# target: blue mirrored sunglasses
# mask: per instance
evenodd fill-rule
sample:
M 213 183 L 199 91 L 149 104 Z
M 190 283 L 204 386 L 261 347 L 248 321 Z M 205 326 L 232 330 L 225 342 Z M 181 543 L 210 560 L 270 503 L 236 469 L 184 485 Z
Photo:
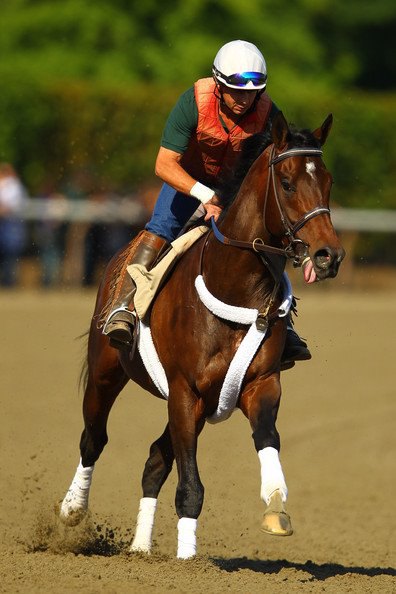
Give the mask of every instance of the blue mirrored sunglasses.
M 242 73 L 238 73 L 228 76 L 221 74 L 222 77 L 230 84 L 237 86 L 243 87 L 250 82 L 255 86 L 260 86 L 266 83 L 267 75 L 257 72 L 246 72 Z

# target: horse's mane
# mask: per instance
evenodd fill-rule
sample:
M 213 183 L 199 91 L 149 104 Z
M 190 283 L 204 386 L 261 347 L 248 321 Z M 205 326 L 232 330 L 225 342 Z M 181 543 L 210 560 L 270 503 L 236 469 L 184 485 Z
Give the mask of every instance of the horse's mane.
M 223 214 L 233 202 L 246 175 L 253 163 L 272 142 L 271 130 L 253 135 L 243 142 L 242 147 L 241 155 L 233 172 L 228 178 L 220 181 L 220 185 L 216 192 L 220 198 L 223 206 Z M 288 143 L 288 148 L 305 147 L 311 147 L 320 148 L 320 144 L 309 129 L 297 129 L 292 123 L 289 126 L 290 135 Z

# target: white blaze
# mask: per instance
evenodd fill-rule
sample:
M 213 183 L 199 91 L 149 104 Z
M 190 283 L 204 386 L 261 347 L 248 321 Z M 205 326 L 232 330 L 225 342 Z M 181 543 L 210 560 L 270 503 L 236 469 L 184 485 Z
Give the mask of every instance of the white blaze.
M 312 179 L 315 179 L 314 173 L 316 169 L 314 162 L 310 161 L 309 160 L 306 164 L 306 172 L 310 175 Z

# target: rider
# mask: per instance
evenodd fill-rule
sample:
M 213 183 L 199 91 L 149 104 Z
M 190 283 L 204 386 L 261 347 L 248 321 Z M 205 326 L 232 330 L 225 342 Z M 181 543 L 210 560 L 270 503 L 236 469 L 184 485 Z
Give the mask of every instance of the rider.
M 201 204 L 208 222 L 212 216 L 217 220 L 221 212 L 220 202 L 213 189 L 219 176 L 231 171 L 241 149 L 241 142 L 251 135 L 268 129 L 278 109 L 266 93 L 267 72 L 265 59 L 256 46 L 246 41 L 236 40 L 223 45 L 216 55 L 212 69 L 213 77 L 200 79 L 180 97 L 167 120 L 156 161 L 155 172 L 164 182 L 155 206 L 152 217 L 139 237 L 139 244 L 128 264 L 140 264 L 150 268 L 164 249 L 176 238 L 190 218 Z M 125 349 L 131 344 L 135 317 L 133 313 L 133 298 L 136 288 L 129 274 L 126 274 L 103 331 L 110 338 L 112 346 Z M 282 366 L 289 362 L 291 367 L 294 361 L 310 359 L 311 355 L 306 345 L 294 331 L 289 322 L 285 348 L 282 359 Z

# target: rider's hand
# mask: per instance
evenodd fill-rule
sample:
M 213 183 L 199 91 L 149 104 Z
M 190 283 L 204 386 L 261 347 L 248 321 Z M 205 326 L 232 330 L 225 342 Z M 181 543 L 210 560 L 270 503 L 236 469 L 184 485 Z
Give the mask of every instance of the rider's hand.
M 206 214 L 204 220 L 206 221 L 210 221 L 211 217 L 213 216 L 216 223 L 222 211 L 222 207 L 219 204 L 219 200 L 216 196 L 212 196 L 214 197 L 203 205 L 206 211 Z

